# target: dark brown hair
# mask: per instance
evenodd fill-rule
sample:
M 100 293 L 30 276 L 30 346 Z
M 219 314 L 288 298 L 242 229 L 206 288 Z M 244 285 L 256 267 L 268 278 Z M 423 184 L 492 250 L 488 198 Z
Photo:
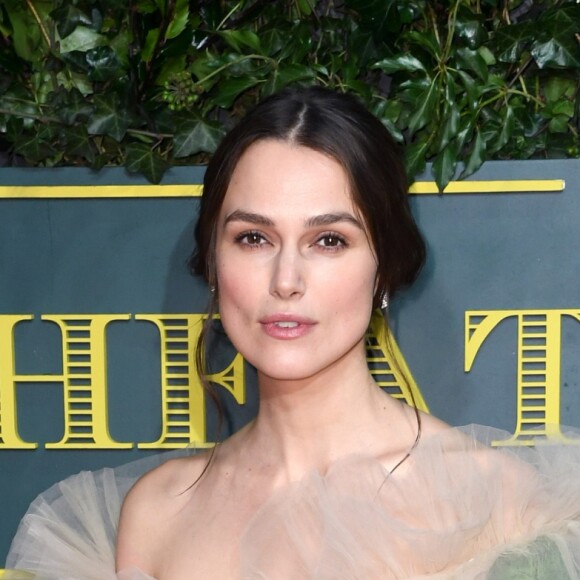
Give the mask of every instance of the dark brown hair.
M 425 260 L 425 244 L 411 213 L 408 201 L 408 184 L 400 149 L 382 123 L 365 108 L 355 97 L 317 86 L 288 88 L 267 98 L 260 103 L 225 136 L 207 167 L 198 221 L 195 231 L 196 249 L 189 264 L 195 274 L 202 275 L 218 295 L 215 258 L 215 233 L 218 217 L 235 167 L 246 150 L 255 142 L 266 139 L 274 139 L 306 147 L 330 156 L 342 166 L 349 179 L 352 198 L 365 223 L 377 261 L 377 282 L 373 305 L 378 308 L 385 293 L 390 297 L 415 280 Z M 207 320 L 196 351 L 196 358 L 203 385 L 207 386 L 204 357 L 205 344 L 212 316 L 217 310 L 214 296 L 210 304 Z M 207 393 L 216 401 L 215 393 L 210 388 Z
M 204 188 L 195 235 L 197 247 L 190 264 L 194 273 L 202 275 L 211 286 L 216 286 L 215 257 L 215 229 L 219 213 L 235 167 L 248 147 L 259 140 L 274 139 L 304 146 L 332 157 L 344 168 L 350 182 L 352 199 L 365 221 L 378 262 L 377 286 L 373 306 L 378 307 L 385 292 L 391 297 L 399 290 L 414 281 L 425 260 L 425 245 L 411 213 L 408 202 L 408 183 L 399 148 L 385 127 L 355 97 L 316 86 L 307 88 L 288 88 L 267 98 L 259 104 L 224 138 L 207 167 L 204 179 Z

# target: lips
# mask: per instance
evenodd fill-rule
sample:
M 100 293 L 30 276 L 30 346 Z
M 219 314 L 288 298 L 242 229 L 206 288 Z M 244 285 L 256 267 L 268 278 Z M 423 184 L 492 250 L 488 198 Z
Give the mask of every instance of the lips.
M 289 313 L 278 313 L 276 314 L 267 316 L 261 319 L 260 324 L 267 335 L 273 338 L 284 340 L 294 339 L 299 338 L 309 333 L 317 323 L 313 319 Z

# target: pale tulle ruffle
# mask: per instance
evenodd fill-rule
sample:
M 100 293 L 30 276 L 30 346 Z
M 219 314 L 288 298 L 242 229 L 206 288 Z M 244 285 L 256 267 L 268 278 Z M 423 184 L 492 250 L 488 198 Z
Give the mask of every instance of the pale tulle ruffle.
M 404 464 L 390 476 L 378 461 L 364 456 L 349 456 L 335 463 L 326 474 L 313 473 L 275 493 L 258 511 L 241 539 L 242 564 L 238 577 L 244 580 L 331 580 L 426 578 L 465 579 L 580 579 L 580 445 L 540 445 L 535 448 L 516 447 L 493 451 L 487 446 L 490 441 L 509 437 L 505 432 L 474 426 L 448 430 L 438 436 L 423 440 Z M 34 571 L 38 579 L 129 580 L 152 579 L 137 570 L 114 573 L 114 550 L 116 527 L 122 499 L 138 475 L 152 468 L 159 459 L 137 461 L 121 468 L 82 473 L 57 484 L 34 501 L 15 536 L 6 567 Z

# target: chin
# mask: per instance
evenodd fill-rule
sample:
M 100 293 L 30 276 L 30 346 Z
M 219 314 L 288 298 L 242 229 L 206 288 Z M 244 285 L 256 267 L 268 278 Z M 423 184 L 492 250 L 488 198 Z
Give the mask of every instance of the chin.
M 259 374 L 268 379 L 279 381 L 302 381 L 314 378 L 334 366 L 333 364 L 342 358 L 326 360 L 322 357 L 304 356 L 272 356 L 265 360 L 264 357 L 256 357 L 255 361 L 245 357 L 257 370 Z

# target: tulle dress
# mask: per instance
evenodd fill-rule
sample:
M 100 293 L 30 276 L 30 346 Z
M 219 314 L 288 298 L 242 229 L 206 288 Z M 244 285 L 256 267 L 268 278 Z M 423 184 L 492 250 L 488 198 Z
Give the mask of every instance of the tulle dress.
M 471 426 L 463 428 L 450 428 L 439 435 L 423 439 L 411 455 L 392 475 L 375 459 L 362 455 L 349 455 L 336 462 L 325 473 L 313 472 L 277 491 L 258 509 L 241 538 L 241 564 L 231 577 L 243 580 L 269 580 L 476 579 L 558 580 L 580 578 L 580 445 L 539 444 L 532 448 L 518 447 L 492 449 L 489 442 L 508 438 L 508 434 L 490 428 Z M 150 576 L 136 569 L 114 572 L 115 531 L 123 498 L 137 477 L 168 456 L 138 461 L 119 468 L 80 473 L 57 484 L 34 500 L 15 537 L 7 561 L 7 568 L 30 571 L 36 579 L 129 580 L 151 580 Z

